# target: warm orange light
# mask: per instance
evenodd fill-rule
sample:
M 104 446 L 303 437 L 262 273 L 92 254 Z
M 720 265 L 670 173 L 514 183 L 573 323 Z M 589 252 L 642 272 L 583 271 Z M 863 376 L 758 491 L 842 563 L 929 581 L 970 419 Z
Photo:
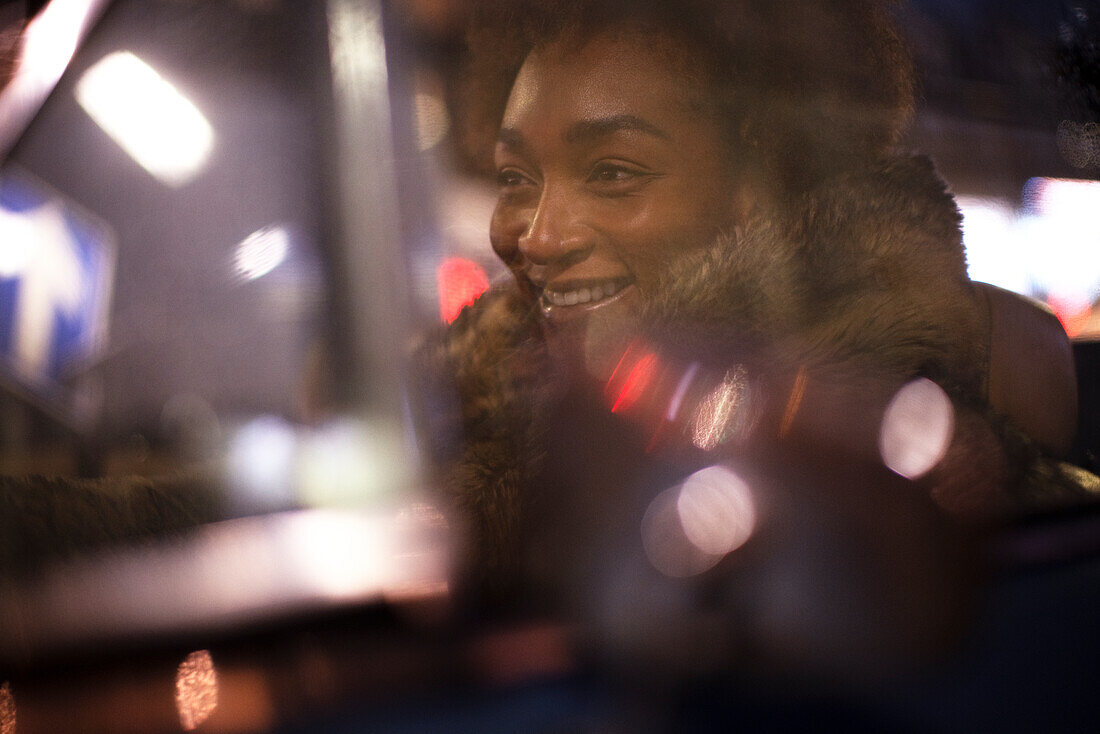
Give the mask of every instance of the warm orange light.
M 436 274 L 441 316 L 446 323 L 452 323 L 466 306 L 473 304 L 489 287 L 488 277 L 480 265 L 466 258 L 452 257 L 442 261 L 437 269 Z
M 804 396 L 807 380 L 807 371 L 805 366 L 801 366 L 796 376 L 784 413 L 779 430 L 779 436 L 784 437 L 789 432 Z
M 1047 299 L 1047 303 L 1060 321 L 1069 337 L 1075 337 L 1080 334 L 1088 322 L 1092 314 L 1092 309 L 1089 303 L 1078 299 L 1070 299 L 1052 295 Z
M 189 654 L 178 668 L 176 679 L 176 702 L 182 728 L 186 731 L 192 731 L 208 719 L 218 706 L 218 684 L 216 671 L 209 650 L 200 650 Z
M 15 734 L 16 730 L 16 710 L 14 698 L 9 684 L 6 681 L 0 688 L 0 734 Z

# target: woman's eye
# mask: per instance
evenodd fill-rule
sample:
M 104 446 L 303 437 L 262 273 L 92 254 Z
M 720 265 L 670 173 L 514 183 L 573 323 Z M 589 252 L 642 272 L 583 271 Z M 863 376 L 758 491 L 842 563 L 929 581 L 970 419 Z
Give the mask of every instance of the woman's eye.
M 498 186 L 502 188 L 510 188 L 522 185 L 527 179 L 520 173 L 513 169 L 503 169 L 498 172 L 497 177 Z
M 608 164 L 601 164 L 594 168 L 591 173 L 589 178 L 590 182 L 606 184 L 620 184 L 633 181 L 638 178 L 641 174 L 634 170 L 620 165 Z

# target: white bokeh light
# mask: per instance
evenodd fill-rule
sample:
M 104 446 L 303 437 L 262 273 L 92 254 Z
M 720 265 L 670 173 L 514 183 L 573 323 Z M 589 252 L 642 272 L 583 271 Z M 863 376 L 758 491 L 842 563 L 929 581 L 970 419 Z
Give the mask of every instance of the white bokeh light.
M 287 538 L 290 542 L 295 570 L 321 593 L 332 598 L 340 598 L 357 594 L 364 589 L 380 587 L 392 582 L 393 571 L 391 559 L 394 552 L 389 534 L 378 532 L 377 522 L 358 514 L 327 511 L 318 511 L 297 516 L 292 524 L 287 525 Z
M 1029 265 L 1026 251 L 1022 246 L 1023 242 L 1017 231 L 1017 212 L 1007 201 L 981 197 L 958 196 L 956 200 L 963 217 L 962 228 L 969 277 L 973 280 L 985 282 L 1020 293 L 1027 293 L 1030 288 Z
M 879 445 L 881 456 L 887 467 L 901 476 L 915 480 L 929 472 L 945 455 L 953 437 L 955 416 L 953 405 L 943 389 L 930 380 L 920 378 L 904 385 L 894 396 L 886 409 L 881 427 Z
M 730 469 L 720 466 L 711 466 L 693 474 L 681 485 L 662 492 L 650 504 L 642 521 L 641 533 L 644 551 L 652 566 L 663 575 L 674 578 L 685 578 L 703 573 L 718 564 L 724 557 L 744 544 L 755 531 L 757 515 L 752 493 L 746 482 Z
M 682 485 L 677 501 L 677 512 L 686 537 L 701 551 L 711 555 L 722 556 L 731 552 L 745 543 L 752 534 L 756 521 L 756 513 L 751 492 L 746 482 L 728 468 L 721 466 L 712 466 L 694 473 Z
M 341 417 L 316 427 L 303 437 L 295 478 L 301 500 L 310 506 L 353 506 L 386 496 L 398 488 L 409 485 L 411 469 L 406 451 L 402 446 L 400 428 L 380 422 L 370 422 Z
M 37 232 L 30 217 L 0 207 L 0 278 L 9 278 L 21 275 L 30 263 L 35 247 Z
M 61 76 L 76 50 L 80 37 L 88 18 L 89 2 L 85 0 L 54 0 L 35 18 L 29 23 L 24 32 L 20 61 L 21 69 L 25 69 L 35 78 L 52 84 Z
M 235 270 L 240 277 L 246 280 L 256 279 L 270 272 L 285 260 L 289 249 L 289 235 L 284 228 L 277 226 L 269 226 L 254 232 L 237 245 L 234 258 Z
M 145 62 L 130 52 L 122 51 L 110 54 L 88 69 L 76 85 L 76 99 L 94 121 L 140 165 L 160 181 L 171 186 L 180 186 L 193 179 L 204 167 L 213 148 L 214 136 L 212 127 L 196 106 Z
M 292 480 L 298 446 L 298 437 L 294 426 L 276 416 L 262 416 L 245 424 L 235 431 L 230 441 L 227 459 L 230 482 L 235 492 L 234 501 L 246 507 L 282 506 L 294 497 Z

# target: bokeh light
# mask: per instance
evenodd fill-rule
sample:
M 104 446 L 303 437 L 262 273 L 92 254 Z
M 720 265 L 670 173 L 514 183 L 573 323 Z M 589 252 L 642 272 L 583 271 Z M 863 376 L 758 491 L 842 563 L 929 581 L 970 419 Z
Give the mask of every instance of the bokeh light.
M 100 127 L 141 166 L 161 182 L 173 186 L 180 186 L 193 179 L 204 167 L 213 148 L 214 134 L 210 124 L 196 106 L 145 62 L 130 52 L 123 51 L 110 54 L 88 69 L 77 84 L 75 93 L 77 101 Z
M 229 442 L 227 464 L 230 484 L 234 491 L 233 502 L 243 509 L 250 510 L 283 507 L 292 501 L 294 489 L 292 481 L 298 441 L 295 427 L 277 416 L 262 416 L 248 422 L 235 431 Z
M 1022 192 L 1022 208 L 1007 199 L 961 196 L 956 199 L 963 216 L 963 231 L 969 277 L 1044 301 L 1053 309 L 1071 337 L 1085 334 L 1100 301 L 1100 227 L 1096 227 L 1096 212 L 1100 206 L 1100 181 L 1035 177 L 1026 182 Z
M 742 436 L 751 428 L 752 418 L 749 403 L 749 388 L 746 370 L 740 365 L 727 371 L 722 382 L 707 395 L 698 405 L 693 416 L 690 431 L 694 445 L 706 451 L 711 451 L 735 436 Z
M 962 227 L 969 277 L 974 280 L 988 283 L 1019 293 L 1028 293 L 1031 288 L 1030 264 L 1025 242 L 1018 229 L 1017 213 L 1008 201 L 988 197 L 958 196 L 956 200 L 963 217 Z
M 489 287 L 488 276 L 478 263 L 462 257 L 451 257 L 443 260 L 436 269 L 436 278 L 441 318 L 447 323 L 453 322 L 465 307 L 473 304 Z
M 84 0 L 54 0 L 41 13 L 30 22 L 24 32 L 20 63 L 21 68 L 37 79 L 51 84 L 60 78 L 76 50 L 84 26 L 87 21 L 88 3 Z
M 372 520 L 355 514 L 332 511 L 320 511 L 297 517 L 295 522 L 287 527 L 294 564 L 298 573 L 320 593 L 331 598 L 351 597 L 365 589 L 377 588 L 391 582 L 392 571 L 386 565 L 392 561 L 393 549 L 391 540 L 380 532 Z
M 28 266 L 34 253 L 37 233 L 32 220 L 28 217 L 8 210 L 0 205 L 0 278 L 18 277 Z
M 5 682 L 0 687 L 0 734 L 15 734 L 17 721 L 15 701 L 9 683 Z
M 246 280 L 256 279 L 268 273 L 284 261 L 289 250 L 289 235 L 284 228 L 277 226 L 270 226 L 255 231 L 238 244 L 234 256 L 235 270 L 240 277 Z
M 953 437 L 955 417 L 953 405 L 943 389 L 928 379 L 920 378 L 905 385 L 894 396 L 886 409 L 881 427 L 879 445 L 882 459 L 888 468 L 907 479 L 918 479 L 936 466 L 946 453 Z
M 675 422 L 678 416 L 686 396 L 691 385 L 699 371 L 700 367 L 699 363 L 692 362 L 681 377 L 669 403 L 666 420 L 670 422 Z
M 630 409 L 645 393 L 647 388 L 651 382 L 658 366 L 658 361 L 656 355 L 652 353 L 646 353 L 635 363 L 629 372 L 611 408 L 612 412 L 621 412 Z
M 192 731 L 205 722 L 214 712 L 218 705 L 218 683 L 216 670 L 210 653 L 206 650 L 200 650 L 189 654 L 179 666 L 176 675 L 176 703 L 181 725 L 185 731 Z
M 681 487 L 677 502 L 677 512 L 686 537 L 701 551 L 712 556 L 723 556 L 743 545 L 751 535 L 756 523 L 756 513 L 750 489 L 743 479 L 725 466 L 712 466 L 699 471 L 690 476 Z
M 380 498 L 409 485 L 413 469 L 410 465 L 407 452 L 402 443 L 402 428 L 397 425 L 346 418 L 334 418 L 303 434 L 295 474 L 300 499 L 309 506 L 352 506 Z
M 685 578 L 705 572 L 717 564 L 724 557 L 744 544 L 753 534 L 758 518 L 751 490 L 745 481 L 728 467 L 711 466 L 693 474 L 681 485 L 662 492 L 650 504 L 643 518 L 641 530 L 644 551 L 652 566 L 663 575 L 674 578 Z

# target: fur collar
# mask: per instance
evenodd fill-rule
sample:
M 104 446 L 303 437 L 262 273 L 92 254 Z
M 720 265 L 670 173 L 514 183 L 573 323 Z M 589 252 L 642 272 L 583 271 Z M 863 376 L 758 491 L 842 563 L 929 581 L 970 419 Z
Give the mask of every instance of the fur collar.
M 705 251 L 675 263 L 641 321 L 662 343 L 673 344 L 694 354 L 739 355 L 748 360 L 833 370 L 857 368 L 900 378 L 923 374 L 951 387 L 979 392 L 985 357 L 981 312 L 967 277 L 960 230 L 961 217 L 945 186 L 926 157 L 892 159 L 873 169 L 847 173 L 786 204 L 765 209 L 748 222 L 741 233 L 721 238 Z
M 951 390 L 978 396 L 985 357 L 980 312 L 967 279 L 957 207 L 927 158 L 891 159 L 870 170 L 852 171 L 784 205 L 762 208 L 740 232 L 719 238 L 708 248 L 676 263 L 639 320 L 641 330 L 664 347 L 727 364 L 734 360 L 755 364 L 758 369 L 795 365 L 844 374 L 859 369 L 901 380 L 922 373 Z M 461 396 L 455 403 L 427 406 L 430 436 L 449 437 L 434 448 L 439 480 L 465 525 L 473 553 L 466 558 L 479 575 L 497 575 L 515 559 L 524 502 L 520 491 L 540 471 L 546 414 L 563 391 L 541 341 L 536 304 L 511 283 L 490 291 L 420 350 L 420 361 L 435 382 L 428 391 Z

